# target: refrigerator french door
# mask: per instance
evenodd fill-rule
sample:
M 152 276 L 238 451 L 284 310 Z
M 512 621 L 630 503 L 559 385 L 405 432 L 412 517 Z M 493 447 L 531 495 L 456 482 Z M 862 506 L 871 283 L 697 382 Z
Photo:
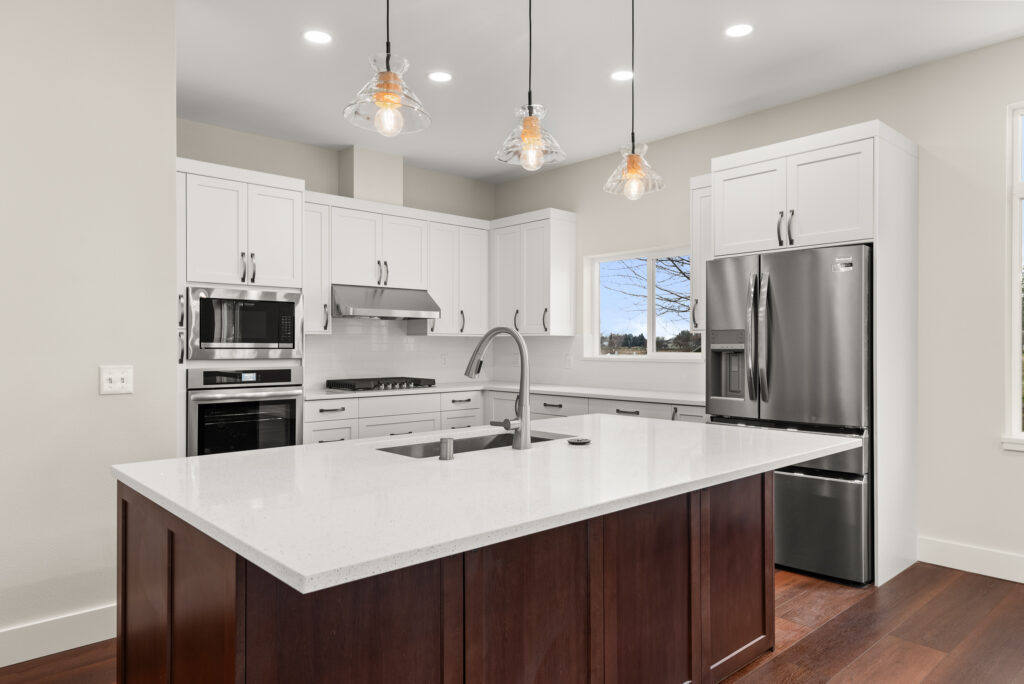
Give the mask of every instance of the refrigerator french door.
M 855 582 L 869 582 L 873 575 L 870 429 L 872 412 L 871 305 L 871 248 L 865 244 L 778 252 L 710 260 L 707 266 L 707 412 L 718 422 L 737 422 L 771 428 L 844 433 L 864 437 L 864 447 L 776 472 L 775 507 L 776 564 Z

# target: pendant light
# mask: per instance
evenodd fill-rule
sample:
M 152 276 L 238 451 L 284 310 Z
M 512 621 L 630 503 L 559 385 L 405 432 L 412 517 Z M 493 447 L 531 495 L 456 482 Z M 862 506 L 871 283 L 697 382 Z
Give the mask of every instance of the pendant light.
M 651 167 L 644 157 L 648 145 L 636 143 L 635 122 L 635 0 L 631 0 L 632 51 L 631 56 L 631 67 L 633 75 L 631 82 L 631 126 L 630 145 L 621 149 L 623 159 L 613 172 L 603 187 L 606 192 L 623 195 L 630 200 L 638 200 L 646 193 L 661 190 L 664 186 L 662 179 Z
M 499 161 L 511 164 L 518 164 L 528 171 L 535 171 L 541 168 L 544 163 L 554 163 L 564 160 L 566 156 L 554 138 L 540 124 L 546 113 L 545 106 L 533 103 L 532 92 L 532 0 L 528 0 L 529 40 L 528 91 L 527 105 L 517 108 L 515 115 L 520 121 L 507 137 L 495 157 Z
M 417 97 L 406 85 L 402 77 L 409 65 L 408 60 L 391 54 L 390 29 L 390 0 L 386 0 L 386 52 L 377 54 L 369 59 L 375 76 L 357 93 L 356 99 L 344 109 L 344 118 L 357 127 L 375 131 L 386 137 L 393 137 L 401 133 L 411 133 L 426 129 L 430 123 L 430 117 Z

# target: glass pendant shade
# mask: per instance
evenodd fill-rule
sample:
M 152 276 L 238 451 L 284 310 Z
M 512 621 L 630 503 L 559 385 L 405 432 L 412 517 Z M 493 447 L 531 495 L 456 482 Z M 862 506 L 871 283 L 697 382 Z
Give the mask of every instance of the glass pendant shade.
M 411 133 L 427 129 L 431 120 L 417 96 L 408 88 L 402 77 L 409 65 L 406 59 L 391 54 L 389 67 L 386 53 L 379 53 L 369 60 L 375 76 L 357 93 L 356 99 L 344 109 L 344 118 L 357 127 L 377 132 L 386 137 L 392 137 L 401 133 Z
M 635 152 L 632 145 L 621 148 L 622 160 L 613 172 L 604 186 L 605 191 L 614 194 L 620 194 L 631 200 L 638 200 L 646 193 L 658 191 L 664 187 L 662 179 L 652 168 L 644 157 L 647 150 L 647 145 L 641 144 L 635 146 Z
M 541 121 L 547 113 L 543 105 L 525 105 L 518 108 L 516 113 L 519 123 L 508 135 L 495 157 L 499 161 L 511 164 L 517 164 L 529 171 L 536 171 L 546 163 L 556 163 L 565 159 L 566 155 L 552 135 L 543 128 Z

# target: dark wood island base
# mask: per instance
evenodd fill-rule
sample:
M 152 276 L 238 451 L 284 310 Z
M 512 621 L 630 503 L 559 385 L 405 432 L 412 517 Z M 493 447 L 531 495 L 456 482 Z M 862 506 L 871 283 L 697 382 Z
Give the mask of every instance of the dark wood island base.
M 123 484 L 118 484 L 118 683 L 163 682 L 281 682 L 481 684 L 666 683 L 720 681 L 774 646 L 772 474 L 754 476 L 303 595 Z

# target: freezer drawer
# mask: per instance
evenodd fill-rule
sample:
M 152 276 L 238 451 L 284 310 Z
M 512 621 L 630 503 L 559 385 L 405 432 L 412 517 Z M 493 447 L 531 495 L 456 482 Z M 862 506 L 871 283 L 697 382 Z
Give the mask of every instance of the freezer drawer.
M 843 479 L 814 474 L 776 471 L 774 487 L 775 562 L 779 565 L 853 582 L 865 583 L 873 580 L 871 486 L 869 476 L 856 479 Z

